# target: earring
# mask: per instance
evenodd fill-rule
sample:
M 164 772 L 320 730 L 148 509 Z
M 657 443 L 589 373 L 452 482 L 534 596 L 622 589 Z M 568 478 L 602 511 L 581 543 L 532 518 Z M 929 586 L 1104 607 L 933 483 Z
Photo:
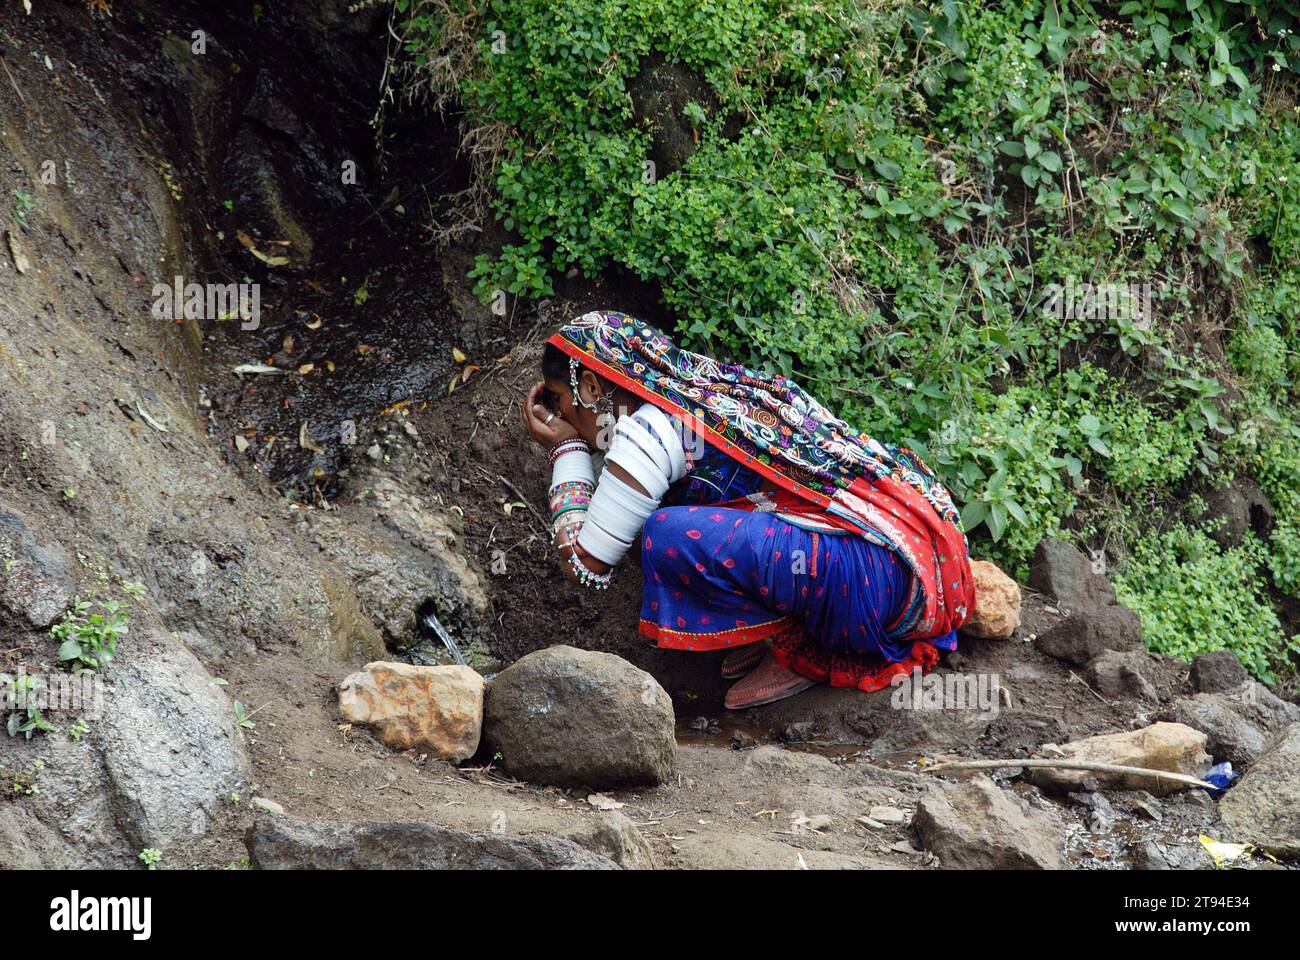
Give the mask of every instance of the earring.
M 579 406 L 596 413 L 598 426 L 602 425 L 607 418 L 611 427 L 613 423 L 612 410 L 613 406 L 611 398 L 607 396 L 603 396 L 590 403 L 582 399 L 579 388 L 577 377 L 579 366 L 578 358 L 570 357 L 570 384 L 574 402 Z
M 613 405 L 612 400 L 608 397 L 601 397 L 596 402 L 594 406 L 599 411 L 596 418 L 598 429 L 604 432 L 612 432 L 616 423 L 616 419 L 613 410 Z

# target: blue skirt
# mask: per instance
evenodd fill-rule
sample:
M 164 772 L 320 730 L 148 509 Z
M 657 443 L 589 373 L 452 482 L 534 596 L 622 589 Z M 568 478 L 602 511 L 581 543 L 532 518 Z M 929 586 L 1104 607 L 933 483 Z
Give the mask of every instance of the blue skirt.
M 640 631 L 665 647 L 689 650 L 714 650 L 735 647 L 772 637 L 798 623 L 812 643 L 829 654 L 861 655 L 896 664 L 912 657 L 914 642 L 890 640 L 888 630 L 900 619 L 914 590 L 914 576 L 894 552 L 851 533 L 808 530 L 768 513 L 706 505 L 662 508 L 652 515 L 644 527 L 642 549 L 643 588 Z M 955 649 L 955 633 L 927 641 L 940 649 Z

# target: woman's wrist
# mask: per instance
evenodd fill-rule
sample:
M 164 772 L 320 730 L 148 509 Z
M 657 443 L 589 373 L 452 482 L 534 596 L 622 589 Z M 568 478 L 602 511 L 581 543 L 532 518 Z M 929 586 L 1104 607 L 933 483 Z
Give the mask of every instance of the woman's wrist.
M 559 457 L 569 453 L 579 453 L 590 454 L 590 449 L 586 442 L 578 437 L 562 439 L 549 447 L 548 454 L 548 463 L 553 467 Z

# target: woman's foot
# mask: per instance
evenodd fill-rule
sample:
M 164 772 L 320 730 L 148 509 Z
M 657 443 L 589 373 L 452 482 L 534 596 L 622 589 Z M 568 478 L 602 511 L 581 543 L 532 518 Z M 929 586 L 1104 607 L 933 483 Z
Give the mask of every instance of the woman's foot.
M 816 681 L 808 679 L 781 666 L 768 652 L 758 668 L 731 687 L 723 701 L 727 709 L 739 710 L 774 702 L 787 698 L 816 685 Z
M 763 643 L 758 642 L 730 651 L 723 659 L 721 669 L 721 676 L 725 679 L 735 679 L 741 677 L 755 669 L 762 660 L 767 648 Z

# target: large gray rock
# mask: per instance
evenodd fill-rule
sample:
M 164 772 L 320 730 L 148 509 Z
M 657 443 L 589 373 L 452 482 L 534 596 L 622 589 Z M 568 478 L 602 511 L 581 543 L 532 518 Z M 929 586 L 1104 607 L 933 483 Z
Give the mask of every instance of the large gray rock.
M 925 847 L 939 857 L 941 869 L 1059 869 L 1065 866 L 1062 851 L 1064 833 L 1061 824 L 1047 812 L 1033 809 L 1023 800 L 1000 788 L 988 778 L 981 777 L 935 790 L 920 801 L 913 823 Z
M 1215 762 L 1229 760 L 1238 770 L 1250 766 L 1264 748 L 1267 740 L 1267 730 L 1244 717 L 1228 695 L 1203 693 L 1190 697 L 1183 697 L 1173 701 L 1161 718 L 1184 724 L 1206 734 L 1207 740 L 1206 749 Z
M 172 852 L 204 834 L 223 799 L 244 789 L 251 778 L 231 702 L 187 648 L 160 631 L 143 630 L 118 647 L 119 655 L 82 700 L 78 712 L 51 711 L 46 717 L 66 731 L 79 715 L 88 721 L 90 730 L 75 743 L 62 732 L 25 739 L 0 736 L 0 765 L 6 777 L 28 770 L 39 760 L 43 765 L 36 781 L 39 793 L 5 802 L 0 814 L 0 869 L 12 866 L 38 866 L 46 868 L 136 867 L 138 851 L 148 846 Z
M 1048 538 L 1039 542 L 1031 562 L 1028 584 L 1033 589 L 1052 598 L 1062 607 L 1071 610 L 1106 606 L 1116 603 L 1114 587 L 1107 578 L 1093 571 L 1091 560 L 1080 550 L 1068 542 Z
M 1234 687 L 1226 685 L 1235 672 L 1223 666 L 1229 662 L 1219 658 L 1212 670 L 1201 671 L 1201 679 L 1221 691 L 1179 698 L 1172 702 L 1162 715 L 1162 719 L 1175 720 L 1207 734 L 1207 749 L 1215 760 L 1230 760 L 1237 768 L 1247 767 L 1254 762 L 1271 734 L 1291 723 L 1300 722 L 1300 707 L 1278 697 L 1262 684 L 1248 679 Z M 1232 664 L 1236 664 L 1236 657 L 1230 654 Z
M 489 743 L 503 754 L 505 767 L 513 774 L 529 780 L 563 786 L 618 787 L 662 783 L 674 772 L 676 754 L 672 700 L 652 676 L 613 654 L 585 651 L 562 644 L 529 654 L 499 674 L 489 686 L 486 699 L 484 733 Z
M 1038 544 L 1032 563 L 1029 580 L 1030 586 L 1055 599 L 1066 614 L 1064 618 L 1038 635 L 1034 644 L 1043 652 L 1058 659 L 1081 666 L 1085 665 L 1108 650 L 1127 651 L 1143 649 L 1140 618 L 1135 612 L 1117 603 L 1113 586 L 1105 577 L 1093 571 L 1090 560 L 1072 544 L 1046 538 Z
M 474 834 L 423 821 L 349 822 L 276 817 L 258 817 L 245 833 L 245 842 L 253 867 L 269 870 L 409 869 L 464 870 L 507 869 L 619 869 L 613 861 L 570 840 L 551 836 L 508 836 L 493 834 Z
M 1252 767 L 1236 786 L 1228 790 L 1218 805 L 1223 823 L 1233 834 L 1226 839 L 1254 844 L 1278 855 L 1289 857 L 1300 856 L 1300 775 L 1300 723 L 1293 723 L 1282 729 L 1271 738 Z
M 36 629 L 48 628 L 72 603 L 75 586 L 75 576 L 71 558 L 59 543 L 37 539 L 27 520 L 17 512 L 0 505 L 0 616 L 17 618 L 21 625 Z
M 174 846 L 204 832 L 219 803 L 249 782 L 249 768 L 231 702 L 195 657 L 182 646 L 160 636 L 153 651 L 127 662 L 113 661 L 106 684 L 106 703 L 100 741 L 119 827 L 136 848 Z

